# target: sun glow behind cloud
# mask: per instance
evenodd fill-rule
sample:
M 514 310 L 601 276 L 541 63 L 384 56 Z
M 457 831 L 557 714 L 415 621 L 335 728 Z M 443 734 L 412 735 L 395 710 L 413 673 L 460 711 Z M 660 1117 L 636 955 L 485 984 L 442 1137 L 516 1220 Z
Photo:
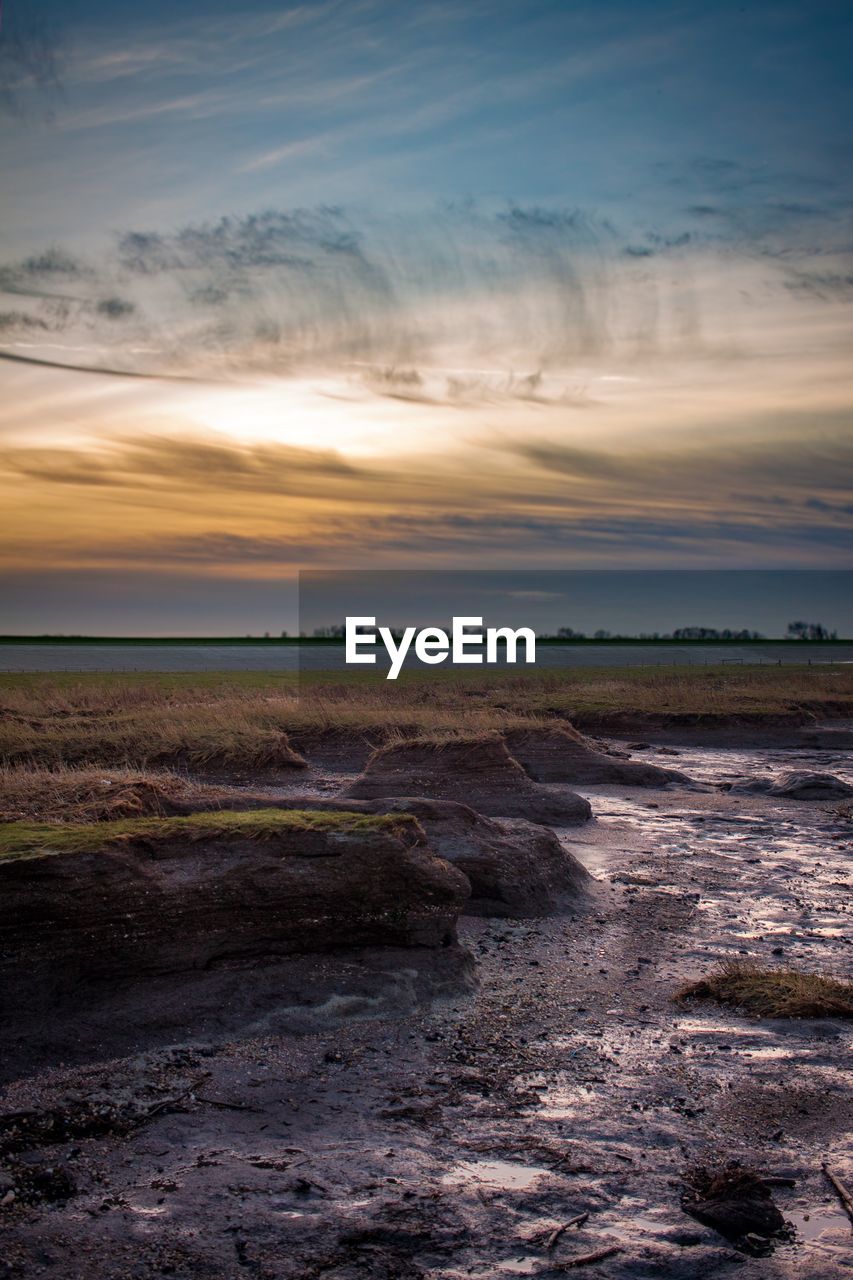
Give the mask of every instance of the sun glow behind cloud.
M 446 418 L 427 405 L 413 404 L 402 410 L 400 404 L 376 395 L 354 382 L 330 377 L 326 379 L 257 379 L 250 383 L 218 385 L 187 396 L 182 405 L 185 418 L 209 440 L 213 433 L 245 445 L 268 444 L 332 450 L 352 459 L 407 457 L 422 452 L 430 453 L 437 444 L 445 444 Z
M 811 24 L 801 6 L 719 6 L 710 14 L 662 18 L 654 33 L 635 6 L 478 5 L 279 5 L 212 16 L 194 0 L 164 23 L 121 1 L 86 27 L 84 6 L 63 64 L 65 100 L 26 136 L 17 115 L 0 139 L 10 160 L 14 200 L 0 265 L 0 368 L 7 392 L 0 407 L 2 563 L 8 575 L 127 573 L 155 590 L 164 575 L 273 581 L 302 564 L 777 565 L 842 565 L 850 559 L 853 295 L 844 143 L 835 124 L 850 78 L 828 58 L 843 42 L 827 14 Z M 33 109 L 17 73 L 7 106 Z

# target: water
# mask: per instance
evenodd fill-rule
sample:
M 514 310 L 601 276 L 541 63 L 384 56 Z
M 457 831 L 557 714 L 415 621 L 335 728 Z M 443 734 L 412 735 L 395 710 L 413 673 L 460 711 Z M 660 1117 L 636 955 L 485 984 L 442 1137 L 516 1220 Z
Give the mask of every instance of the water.
M 0 644 L 0 671 L 15 673 L 30 672 L 169 672 L 260 671 L 283 672 L 345 669 L 342 646 L 220 644 L 88 644 L 83 642 L 58 644 Z M 853 644 L 815 650 L 770 642 L 756 646 L 708 645 L 539 645 L 536 666 L 545 669 L 562 668 L 779 663 L 853 663 Z M 375 671 L 385 670 L 380 653 Z M 421 665 L 407 658 L 406 667 Z M 521 663 L 516 670 L 523 672 L 528 668 Z M 367 668 L 352 668 L 365 673 Z
M 461 1161 L 443 1177 L 443 1182 L 450 1184 L 472 1184 L 484 1188 L 506 1190 L 527 1189 L 549 1172 L 545 1167 L 524 1164 L 513 1161 L 494 1159 Z

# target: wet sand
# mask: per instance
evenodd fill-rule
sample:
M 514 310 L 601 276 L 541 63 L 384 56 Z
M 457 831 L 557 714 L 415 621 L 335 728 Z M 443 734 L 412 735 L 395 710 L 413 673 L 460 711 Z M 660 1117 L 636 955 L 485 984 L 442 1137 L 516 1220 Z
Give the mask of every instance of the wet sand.
M 853 1273 L 852 1227 L 820 1170 L 823 1159 L 852 1181 L 851 1025 L 833 1020 L 756 1022 L 712 1006 L 673 1004 L 672 990 L 722 957 L 741 954 L 851 976 L 853 825 L 837 802 L 801 802 L 710 790 L 581 788 L 592 802 L 595 822 L 560 834 L 597 878 L 592 901 L 573 916 L 539 920 L 461 920 L 458 933 L 478 961 L 476 990 L 394 1018 L 374 1018 L 327 995 L 308 1033 L 281 1034 L 265 1019 L 228 1044 L 195 1044 L 86 1068 L 64 1069 L 8 1087 L 1 1109 L 55 1101 L 70 1093 L 172 1100 L 132 1133 L 78 1139 L 39 1149 L 31 1158 L 70 1170 L 78 1192 L 65 1202 L 7 1211 L 0 1275 L 89 1280 L 159 1276 L 422 1280 L 565 1274 L 574 1261 L 613 1248 L 577 1274 L 613 1277 L 842 1277 Z M 716 1157 L 737 1159 L 795 1183 L 773 1193 L 793 1232 L 769 1257 L 751 1258 L 681 1211 L 683 1170 Z M 832 746 L 719 747 L 694 742 L 677 745 L 678 757 L 647 755 L 709 782 L 803 766 L 853 780 L 847 751 Z M 586 1220 L 553 1236 L 560 1226 L 586 1213 Z M 320 786 L 340 788 L 341 774 Z

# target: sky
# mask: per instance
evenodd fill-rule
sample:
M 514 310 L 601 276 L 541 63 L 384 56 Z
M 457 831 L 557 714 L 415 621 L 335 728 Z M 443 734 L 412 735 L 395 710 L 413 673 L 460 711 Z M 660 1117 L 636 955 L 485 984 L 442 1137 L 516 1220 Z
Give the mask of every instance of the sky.
M 5 0 L 0 28 L 0 569 L 1 631 L 239 634 L 291 626 L 291 587 L 299 568 L 632 569 L 841 570 L 853 566 L 851 114 L 853 15 L 847 3 L 669 3 L 608 0 L 259 3 Z M 731 625 L 718 601 L 704 625 Z

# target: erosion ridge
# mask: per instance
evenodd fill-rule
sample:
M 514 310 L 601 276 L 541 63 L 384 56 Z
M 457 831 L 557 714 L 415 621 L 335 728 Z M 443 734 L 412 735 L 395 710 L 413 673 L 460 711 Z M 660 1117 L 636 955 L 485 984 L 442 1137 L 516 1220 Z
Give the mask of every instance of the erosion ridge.
M 78 985 L 107 980 L 114 984 L 158 973 L 201 971 L 278 956 L 373 946 L 438 948 L 453 943 L 456 919 L 470 891 L 463 873 L 432 853 L 417 819 L 408 815 L 299 814 L 294 811 L 264 810 L 79 826 L 11 824 L 0 830 L 7 848 L 19 848 L 19 855 L 0 859 L 0 978 L 6 991 L 33 1008 L 43 1008 L 57 998 L 68 999 Z
M 659 787 L 672 782 L 689 783 L 690 779 L 682 772 L 646 763 L 625 759 L 596 748 L 592 742 L 570 725 L 510 730 L 503 736 L 509 751 L 534 781 L 546 783 L 593 784 L 611 783 L 642 787 Z
M 589 802 L 565 787 L 550 787 L 533 781 L 509 752 L 506 743 L 498 733 L 452 738 L 441 741 L 419 739 L 390 744 L 373 752 L 362 775 L 344 790 L 345 797 L 371 799 L 390 796 L 419 797 L 457 801 L 469 805 L 487 816 L 516 817 L 550 825 L 566 826 L 587 821 L 592 813 Z
M 346 810 L 376 814 L 410 814 L 420 823 L 434 852 L 459 868 L 471 883 L 471 895 L 462 910 L 466 915 L 532 917 L 558 912 L 569 906 L 576 908 L 593 890 L 596 882 L 579 860 L 568 850 L 551 829 L 520 819 L 489 818 L 460 802 L 419 797 L 381 797 L 369 801 L 307 795 L 289 796 L 286 802 L 301 810 L 337 811 Z

